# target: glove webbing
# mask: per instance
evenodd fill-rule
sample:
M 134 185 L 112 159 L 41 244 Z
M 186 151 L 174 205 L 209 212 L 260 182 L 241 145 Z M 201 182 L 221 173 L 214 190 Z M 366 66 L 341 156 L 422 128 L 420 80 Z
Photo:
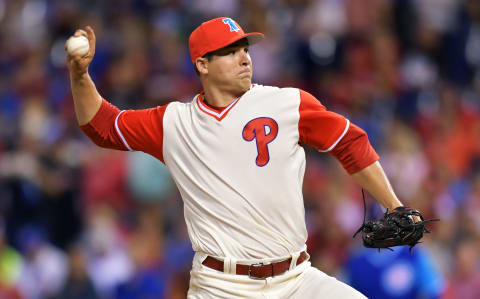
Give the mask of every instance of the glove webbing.
M 408 217 L 412 217 L 411 215 L 415 215 L 420 217 L 421 221 L 418 222 L 413 225 L 422 226 L 422 231 L 425 233 L 430 233 L 430 232 L 425 226 L 427 223 L 435 221 L 439 221 L 441 219 L 434 219 L 424 220 L 421 214 L 416 210 L 412 210 L 415 211 Z M 364 189 L 362 187 L 361 192 L 362 190 L 362 195 L 364 210 L 364 214 L 362 226 L 357 230 L 353 236 L 353 239 L 360 232 L 364 230 L 366 223 L 366 213 L 367 211 L 365 195 Z M 422 242 L 417 241 L 417 242 L 408 245 L 410 246 L 409 251 L 412 252 L 412 248 L 417 244 Z M 389 247 L 378 247 L 379 252 L 381 248 L 385 248 L 390 250 L 393 251 L 393 249 Z M 388 213 L 388 207 L 386 211 L 384 218 Z M 398 245 L 393 245 L 396 246 Z
M 366 219 L 367 207 L 366 203 L 365 192 L 363 188 L 361 190 L 362 194 L 363 206 L 364 210 L 363 217 L 363 222 L 361 226 L 355 233 L 353 236 L 354 239 L 358 233 L 362 231 L 363 231 L 364 227 L 365 229 Z M 386 249 L 391 250 L 389 251 L 394 251 L 392 248 L 388 247 L 383 247 Z M 383 248 L 378 248 L 379 253 L 381 251 L 379 250 Z M 386 213 L 388 213 L 388 209 L 387 207 Z

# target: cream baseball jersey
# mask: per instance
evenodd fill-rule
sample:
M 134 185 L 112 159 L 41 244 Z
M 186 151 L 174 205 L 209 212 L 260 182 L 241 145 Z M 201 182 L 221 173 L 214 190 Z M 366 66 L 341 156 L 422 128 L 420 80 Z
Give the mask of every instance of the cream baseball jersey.
M 304 250 L 307 237 L 302 191 L 302 185 L 305 167 L 305 155 L 302 144 L 308 144 L 323 152 L 331 152 L 351 174 L 377 161 L 378 156 L 368 142 L 365 132 L 340 115 L 329 111 L 310 94 L 295 88 L 282 88 L 254 85 L 245 94 L 226 107 L 220 109 L 207 105 L 201 93 L 188 103 L 173 102 L 153 109 L 120 111 L 104 100 L 98 113 L 90 123 L 81 128 L 97 145 L 123 150 L 140 150 L 155 156 L 167 166 L 181 194 L 184 204 L 184 215 L 193 249 L 217 257 L 231 257 L 241 261 L 287 257 L 296 252 Z

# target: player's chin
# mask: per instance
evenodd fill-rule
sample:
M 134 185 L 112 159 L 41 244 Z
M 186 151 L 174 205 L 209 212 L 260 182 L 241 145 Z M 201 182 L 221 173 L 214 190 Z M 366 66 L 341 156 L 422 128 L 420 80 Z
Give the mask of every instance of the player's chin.
M 245 92 L 249 90 L 251 86 L 251 78 L 243 78 L 243 79 L 239 81 L 239 86 L 242 91 Z

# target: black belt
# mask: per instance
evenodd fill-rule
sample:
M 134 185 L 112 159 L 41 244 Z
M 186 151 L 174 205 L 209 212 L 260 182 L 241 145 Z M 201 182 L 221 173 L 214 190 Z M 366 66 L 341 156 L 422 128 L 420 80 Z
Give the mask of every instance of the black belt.
M 236 267 L 236 274 L 243 275 L 247 275 L 251 278 L 256 279 L 264 279 L 268 277 L 273 277 L 284 273 L 289 270 L 292 258 L 278 262 L 270 263 L 269 264 L 259 263 L 249 265 L 237 264 Z M 224 270 L 224 262 L 215 258 L 209 256 L 201 263 L 204 265 L 215 270 L 223 272 Z M 304 251 L 300 253 L 300 254 L 297 260 L 296 265 L 298 265 L 307 260 L 307 253 Z

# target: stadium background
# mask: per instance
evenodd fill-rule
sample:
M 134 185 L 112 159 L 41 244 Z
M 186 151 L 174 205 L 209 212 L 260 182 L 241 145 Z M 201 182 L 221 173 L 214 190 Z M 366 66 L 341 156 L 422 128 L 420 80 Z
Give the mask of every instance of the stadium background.
M 319 98 L 329 109 L 343 114 L 366 130 L 397 193 L 403 202 L 421 210 L 426 217 L 439 217 L 442 221 L 432 225 L 434 232 L 410 255 L 399 249 L 393 253 L 364 250 L 351 236 L 362 221 L 362 203 L 360 190 L 332 157 L 307 149 L 307 167 L 304 186 L 306 216 L 310 237 L 308 244 L 314 266 L 352 284 L 373 298 L 480 298 L 479 238 L 480 234 L 480 1 L 472 0 L 195 0 L 131 0 L 80 1 L 64 0 L 0 0 L 0 298 L 184 298 L 188 283 L 192 252 L 185 229 L 181 198 L 161 163 L 144 154 L 109 151 L 95 147 L 77 127 L 65 64 L 64 42 L 75 30 L 88 24 L 97 32 L 97 51 L 90 72 L 101 94 L 121 109 L 153 107 L 173 100 L 188 101 L 201 89 L 189 59 L 187 40 L 190 32 L 203 21 L 216 16 L 231 16 L 247 30 L 265 32 L 267 40 L 251 48 L 254 70 L 254 82 L 266 85 L 293 86 L 307 90 Z M 370 198 L 368 211 L 372 217 L 381 215 L 381 210 Z

